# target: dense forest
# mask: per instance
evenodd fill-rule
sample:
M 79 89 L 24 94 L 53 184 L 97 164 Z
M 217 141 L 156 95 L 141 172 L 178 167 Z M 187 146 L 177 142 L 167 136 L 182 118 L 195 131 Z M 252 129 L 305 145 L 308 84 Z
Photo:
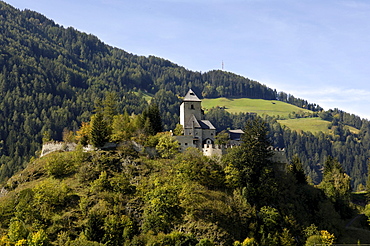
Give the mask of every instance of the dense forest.
M 333 156 L 341 163 L 344 169 L 352 178 L 352 185 L 355 189 L 365 185 L 370 143 L 370 130 L 369 122 L 357 116 L 338 110 L 323 111 L 320 106 L 282 92 L 278 92 L 260 83 L 238 75 L 218 70 L 203 73 L 190 71 L 165 59 L 152 56 L 146 57 L 134 55 L 117 48 L 106 45 L 93 35 L 80 32 L 71 27 L 65 28 L 42 15 L 30 10 L 21 11 L 1 1 L 0 3 L 0 181 L 4 181 L 17 171 L 23 169 L 30 158 L 38 155 L 43 140 L 62 140 L 63 131 L 69 130 L 76 131 L 83 122 L 89 121 L 95 107 L 109 95 L 113 96 L 117 102 L 117 111 L 138 114 L 149 105 L 145 97 L 148 93 L 152 95 L 151 104 L 158 105 L 161 114 L 163 130 L 174 129 L 178 120 L 180 99 L 191 87 L 200 97 L 244 97 L 284 101 L 312 111 L 322 118 L 330 121 L 335 134 L 331 135 L 323 134 L 299 133 L 280 126 L 274 117 L 264 117 L 269 127 L 268 136 L 275 147 L 285 148 L 289 161 L 296 153 L 301 158 L 305 171 L 316 185 L 323 179 L 322 169 L 328 156 Z M 213 115 L 211 111 L 207 117 L 217 124 L 219 131 L 228 128 L 243 128 L 248 114 L 233 115 L 216 108 Z M 360 130 L 358 134 L 351 133 L 343 126 L 350 125 Z
M 370 155 L 370 131 L 368 120 L 362 120 L 356 116 L 336 109 L 318 113 L 320 117 L 331 122 L 329 126 L 333 129 L 333 134 L 325 134 L 321 132 L 315 135 L 310 132 L 298 132 L 280 125 L 275 117 L 264 116 L 264 120 L 268 123 L 269 130 L 268 135 L 273 147 L 285 148 L 286 156 L 291 160 L 296 153 L 304 164 L 305 173 L 309 176 L 313 183 L 318 184 L 322 179 L 322 171 L 325 162 L 328 156 L 333 156 L 341 163 L 346 173 L 351 176 L 351 183 L 355 190 L 357 189 L 361 190 L 366 185 L 368 159 Z M 242 128 L 245 121 L 253 117 L 253 114 L 246 114 L 242 113 L 236 114 L 232 114 L 221 108 L 213 108 L 207 113 L 206 117 L 214 124 L 217 129 L 221 131 L 230 127 L 235 129 Z M 356 128 L 360 129 L 359 134 L 352 133 L 344 125 L 350 125 Z

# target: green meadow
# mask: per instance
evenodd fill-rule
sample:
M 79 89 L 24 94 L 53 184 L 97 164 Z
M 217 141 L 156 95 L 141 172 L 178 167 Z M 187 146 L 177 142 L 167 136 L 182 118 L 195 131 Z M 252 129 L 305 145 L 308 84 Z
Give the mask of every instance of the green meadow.
M 331 122 L 322 119 L 318 117 L 313 117 L 315 118 L 301 118 L 293 119 L 281 120 L 277 120 L 281 125 L 285 125 L 291 129 L 300 131 L 311 132 L 314 134 L 321 131 L 325 133 L 333 133 L 331 132 L 333 131 L 328 128 Z M 359 130 L 353 127 L 349 126 L 346 125 L 345 128 L 350 130 L 353 133 L 358 134 Z
M 316 133 L 321 131 L 325 133 L 329 133 L 329 130 L 328 126 L 331 125 L 329 121 L 322 120 L 322 119 L 318 117 L 313 117 L 315 118 L 300 118 L 294 119 L 280 120 L 276 120 L 282 125 L 284 125 L 290 128 L 290 129 L 299 130 L 303 131 L 308 132 Z
M 312 111 L 304 109 L 298 107 L 284 102 L 273 100 L 254 99 L 244 98 L 217 98 L 213 99 L 202 99 L 202 106 L 206 111 L 213 107 L 225 107 L 226 110 L 231 113 L 248 112 L 256 113 L 260 115 L 264 114 L 272 116 L 278 116 L 286 118 L 293 112 L 298 113 L 298 112 L 310 114 Z
M 312 114 L 313 112 L 284 102 L 273 100 L 254 99 L 244 98 L 222 98 L 208 99 L 202 99 L 202 105 L 205 110 L 206 111 L 214 107 L 224 107 L 228 112 L 233 113 L 245 112 L 255 113 L 259 115 L 266 115 L 278 117 L 280 118 L 279 123 L 293 130 L 316 133 L 321 131 L 325 133 L 332 133 L 329 128 L 330 122 L 317 117 L 307 118 L 296 118 L 290 119 L 289 116 L 297 113 L 302 114 L 304 113 L 308 115 Z M 353 133 L 358 133 L 358 129 L 349 126 L 345 126 Z

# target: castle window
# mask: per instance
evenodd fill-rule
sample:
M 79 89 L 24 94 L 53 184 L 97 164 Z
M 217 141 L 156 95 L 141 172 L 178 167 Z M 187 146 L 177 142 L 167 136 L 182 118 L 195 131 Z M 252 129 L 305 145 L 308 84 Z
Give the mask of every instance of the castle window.
M 188 143 L 185 143 L 185 145 L 188 145 Z
M 191 109 L 194 109 L 194 105 L 192 103 L 191 105 Z

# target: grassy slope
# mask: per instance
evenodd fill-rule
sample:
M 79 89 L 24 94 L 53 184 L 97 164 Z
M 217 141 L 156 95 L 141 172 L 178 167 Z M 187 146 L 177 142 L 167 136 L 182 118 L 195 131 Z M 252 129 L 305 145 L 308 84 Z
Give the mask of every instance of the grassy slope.
M 330 123 L 330 122 L 323 120 L 322 119 L 318 117 L 313 117 L 315 118 L 300 118 L 296 119 L 278 120 L 279 123 L 288 127 L 291 129 L 300 130 L 308 132 L 316 133 L 321 131 L 327 133 L 329 133 L 329 129 L 328 127 Z
M 246 112 L 251 112 L 259 114 L 265 114 L 273 116 L 288 117 L 289 113 L 296 112 L 303 112 L 312 113 L 312 111 L 300 108 L 290 104 L 279 101 L 273 100 L 254 99 L 244 98 L 237 98 L 233 99 L 225 98 L 218 98 L 214 99 L 202 99 L 202 105 L 205 109 L 209 109 L 213 107 L 226 107 L 226 110 L 231 113 Z
M 213 107 L 225 107 L 227 111 L 231 113 L 248 112 L 256 113 L 260 115 L 265 114 L 271 116 L 278 116 L 281 118 L 287 118 L 283 120 L 278 120 L 279 123 L 288 127 L 293 130 L 309 132 L 316 133 L 320 131 L 327 133 L 331 133 L 331 131 L 328 127 L 330 123 L 329 121 L 325 121 L 318 117 L 310 118 L 305 118 L 289 119 L 289 114 L 294 113 L 303 113 L 310 114 L 314 112 L 304 109 L 298 107 L 284 102 L 273 100 L 254 99 L 244 98 L 236 98 L 232 99 L 228 98 L 218 98 L 214 99 L 202 99 L 202 106 L 206 111 Z M 358 129 L 348 126 L 347 126 L 350 131 L 354 133 L 358 133 Z
M 331 124 L 330 123 L 329 121 L 322 120 L 322 119 L 318 117 L 313 117 L 315 118 L 302 118 L 292 119 L 282 120 L 278 120 L 279 123 L 288 127 L 291 129 L 304 131 L 306 132 L 310 131 L 308 132 L 316 133 L 321 131 L 325 133 L 332 133 L 332 131 L 327 127 Z M 349 129 L 352 133 L 358 134 L 359 130 L 353 127 L 349 126 L 345 126 L 345 128 Z

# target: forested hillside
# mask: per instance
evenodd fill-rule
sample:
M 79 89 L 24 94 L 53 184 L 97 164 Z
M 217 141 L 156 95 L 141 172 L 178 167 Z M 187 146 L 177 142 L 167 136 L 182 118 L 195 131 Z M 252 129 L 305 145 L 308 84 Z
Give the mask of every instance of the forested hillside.
M 18 170 L 23 168 L 30 157 L 40 150 L 42 140 L 61 140 L 64 128 L 74 131 L 80 127 L 82 122 L 88 121 L 95 107 L 106 97 L 112 97 L 117 103 L 119 112 L 138 113 L 148 106 L 148 102 L 144 99 L 142 92 L 150 93 L 154 96 L 150 103 L 159 105 L 164 130 L 174 129 L 178 120 L 180 99 L 191 87 L 199 96 L 211 98 L 220 97 L 243 97 L 274 100 L 287 102 L 312 111 L 319 116 L 332 122 L 334 136 L 322 134 L 298 133 L 280 126 L 274 118 L 266 118 L 271 128 L 269 135 L 276 147 L 285 148 L 289 159 L 298 153 L 304 164 L 305 171 L 317 183 L 322 179 L 321 170 L 328 155 L 332 155 L 337 158 L 351 176 L 354 187 L 365 185 L 366 161 L 369 156 L 370 139 L 369 122 L 358 117 L 338 110 L 325 111 L 319 106 L 272 89 L 255 81 L 230 73 L 218 70 L 203 73 L 190 71 L 163 58 L 137 56 L 105 44 L 93 35 L 79 32 L 71 27 L 65 28 L 56 24 L 51 20 L 40 14 L 29 10 L 20 11 L 1 1 L 0 3 L 0 171 L 0 181 L 5 180 Z M 226 125 L 216 114 L 207 116 L 214 119 L 217 125 L 223 125 L 219 130 L 229 127 L 243 127 L 248 115 L 230 115 Z M 360 130 L 359 135 L 352 134 L 343 128 L 344 123 Z M 293 117 L 303 117 L 297 113 Z
M 214 71 L 206 73 L 192 72 L 161 58 L 136 56 L 119 49 L 107 46 L 94 36 L 79 32 L 72 28 L 63 28 L 44 16 L 30 10 L 20 11 L 4 3 L 0 2 L 0 116 L 0 138 L 1 162 L 0 181 L 11 175 L 13 171 L 22 167 L 22 163 L 40 149 L 41 140 L 44 134 L 46 138 L 61 139 L 63 128 L 76 129 L 83 121 L 88 119 L 94 107 L 94 102 L 110 91 L 116 92 L 121 111 L 125 110 L 130 114 L 144 108 L 148 103 L 138 94 L 131 93 L 131 91 L 146 91 L 154 94 L 154 101 L 158 104 L 165 117 L 164 125 L 165 129 L 173 129 L 177 121 L 179 100 L 177 95 L 184 95 L 190 87 L 199 93 L 208 96 L 243 96 L 272 99 L 276 97 L 276 92 L 254 81 L 229 73 Z
M 93 132 L 101 136 L 109 124 L 100 128 L 102 122 L 108 123 L 103 117 L 109 107 L 105 107 L 103 111 L 96 113 L 89 123 L 91 133 L 87 139 L 82 138 L 85 126 L 78 131 L 78 148 L 72 152 L 55 152 L 34 160 L 21 172 L 8 180 L 0 195 L 0 245 L 58 245 L 62 246 L 111 245 L 134 245 L 138 246 L 151 245 L 165 246 L 170 245 L 206 246 L 221 245 L 257 245 L 276 246 L 311 245 L 339 243 L 351 244 L 370 242 L 370 235 L 365 216 L 355 216 L 359 213 L 351 202 L 350 178 L 335 159 L 327 158 L 323 181 L 316 187 L 308 184 L 299 159 L 295 156 L 290 164 L 275 162 L 270 158 L 274 155 L 267 137 L 267 126 L 258 116 L 246 121 L 242 144 L 233 148 L 221 159 L 205 157 L 197 148 L 189 148 L 183 153 L 178 153 L 178 142 L 168 134 L 143 131 L 140 121 L 145 118 L 145 113 L 133 116 L 105 114 L 113 116 L 111 137 L 122 143 L 116 149 L 108 151 L 99 150 L 86 152 L 81 147 L 86 140 L 96 146 L 102 145 Z M 144 151 L 136 151 L 130 140 L 134 136 L 144 144 L 154 146 L 157 152 L 150 155 Z M 356 228 L 351 221 L 351 228 L 345 225 L 352 217 L 356 218 Z
M 335 157 L 342 165 L 346 173 L 351 176 L 351 182 L 354 189 L 366 186 L 368 159 L 370 155 L 370 141 L 369 122 L 351 114 L 336 109 L 318 113 L 312 112 L 312 115 L 301 114 L 297 113 L 290 116 L 294 118 L 318 116 L 331 122 L 329 126 L 331 134 L 327 134 L 320 132 L 314 134 L 310 132 L 297 132 L 279 124 L 276 117 L 266 115 L 262 117 L 268 123 L 269 131 L 269 137 L 274 147 L 285 148 L 287 157 L 291 160 L 296 153 L 304 164 L 305 172 L 316 185 L 322 180 L 322 171 L 326 160 L 328 156 Z M 242 128 L 245 121 L 254 115 L 243 113 L 232 114 L 221 108 L 213 108 L 207 113 L 206 117 L 212 122 L 219 131 L 224 130 L 230 127 L 235 129 Z M 352 133 L 344 125 L 350 125 L 360 130 L 358 134 Z

